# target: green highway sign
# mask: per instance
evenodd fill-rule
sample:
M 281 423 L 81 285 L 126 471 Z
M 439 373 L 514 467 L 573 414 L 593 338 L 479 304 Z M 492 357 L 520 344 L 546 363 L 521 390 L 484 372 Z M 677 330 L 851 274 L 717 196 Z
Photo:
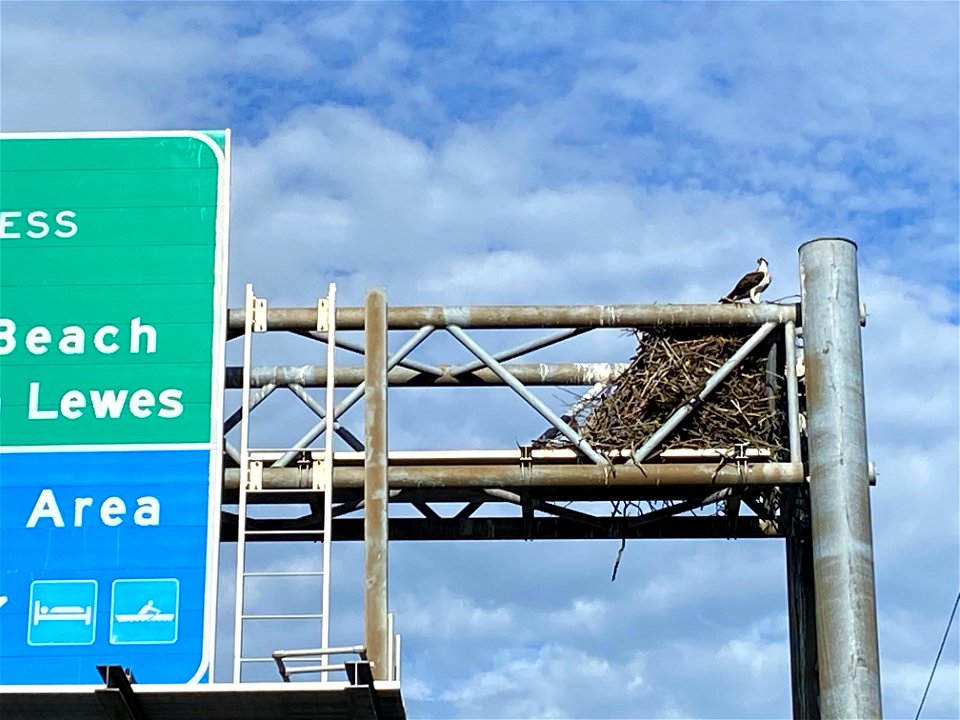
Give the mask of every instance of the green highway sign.
M 179 136 L 4 138 L 0 147 L 0 198 L 0 446 L 14 446 L 210 442 L 215 358 L 214 294 L 219 294 L 217 223 L 226 221 L 218 213 L 224 136 L 187 134 Z
M 222 447 L 223 355 L 226 332 L 226 264 L 229 181 L 229 131 L 136 133 L 0 134 L 0 677 L 0 686 L 101 684 L 96 665 L 112 664 L 130 668 L 140 684 L 198 682 L 212 674 Z

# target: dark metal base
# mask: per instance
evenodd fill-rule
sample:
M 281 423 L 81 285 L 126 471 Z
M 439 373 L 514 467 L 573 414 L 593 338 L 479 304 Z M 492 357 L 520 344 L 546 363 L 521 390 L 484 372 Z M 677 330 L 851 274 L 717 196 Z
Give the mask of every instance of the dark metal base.
M 737 518 L 684 516 L 665 518 L 646 524 L 639 524 L 636 518 L 596 518 L 596 525 L 559 517 L 542 517 L 394 518 L 390 520 L 389 530 L 390 540 L 536 540 L 606 539 L 759 538 L 781 538 L 785 535 L 779 530 L 763 529 L 758 518 L 750 516 Z M 363 541 L 363 519 L 339 519 L 333 521 L 333 536 L 336 541 Z M 224 513 L 221 528 L 221 541 L 236 542 L 237 522 L 235 514 Z M 293 529 L 282 535 L 282 541 L 316 541 L 315 527 L 301 526 L 302 537 Z M 276 536 L 265 536 L 265 540 L 278 541 Z
M 405 720 L 406 716 L 398 683 L 379 683 L 375 692 L 369 685 L 352 686 L 346 683 L 244 683 L 243 685 L 223 684 L 184 686 L 127 684 L 126 688 L 95 686 L 58 687 L 54 686 L 4 687 L 0 693 L 0 714 L 4 720 Z M 135 699 L 135 709 L 130 706 L 130 697 Z

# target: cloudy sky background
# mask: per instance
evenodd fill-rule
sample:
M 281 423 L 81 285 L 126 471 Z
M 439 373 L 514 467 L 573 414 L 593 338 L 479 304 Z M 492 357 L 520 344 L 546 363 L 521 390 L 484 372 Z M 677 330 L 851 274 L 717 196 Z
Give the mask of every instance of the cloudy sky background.
M 773 262 L 772 299 L 797 293 L 796 248 L 811 237 L 842 234 L 860 244 L 861 293 L 871 315 L 863 334 L 870 452 L 881 474 L 873 498 L 884 709 L 888 717 L 913 717 L 960 580 L 958 469 L 958 292 L 958 6 L 954 4 L 367 4 L 5 3 L 0 8 L 0 129 L 5 131 L 233 128 L 234 150 L 230 290 L 234 307 L 248 281 L 274 305 L 310 305 L 335 280 L 344 303 L 360 304 L 366 286 L 384 285 L 393 304 L 713 302 L 761 253 Z M 631 543 L 614 584 L 608 580 L 617 543 L 392 544 L 391 604 L 404 640 L 404 688 L 410 717 L 786 717 L 790 712 L 783 548 L 779 541 Z M 538 434 L 543 424 L 510 395 L 397 391 L 391 393 L 391 441 L 394 448 L 512 447 Z M 336 545 L 334 639 L 352 644 L 360 639 L 362 547 Z M 924 711 L 925 718 L 960 716 L 958 629 L 954 628 Z M 616 334 L 553 352 L 559 360 L 625 360 L 630 349 Z M 268 350 L 264 362 L 321 362 L 318 348 L 299 345 Z M 305 411 L 277 404 L 263 409 L 263 417 L 309 419 Z M 311 560 L 302 554 L 263 562 L 301 568 Z M 346 419 L 359 435 L 363 415 L 355 409 Z M 509 346 L 511 338 L 487 336 L 489 347 Z M 449 360 L 448 343 L 424 351 Z M 557 391 L 544 393 L 558 408 L 566 398 Z M 278 441 L 267 424 L 262 440 Z

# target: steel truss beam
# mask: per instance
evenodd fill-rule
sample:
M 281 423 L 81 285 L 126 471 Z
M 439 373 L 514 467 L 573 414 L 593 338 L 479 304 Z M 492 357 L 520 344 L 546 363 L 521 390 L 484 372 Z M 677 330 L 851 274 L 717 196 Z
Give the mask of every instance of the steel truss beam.
M 389 330 L 417 330 L 428 325 L 440 328 L 455 325 L 465 329 L 596 328 L 652 329 L 668 326 L 681 327 L 757 327 L 767 322 L 783 323 L 798 320 L 796 306 L 764 303 L 756 305 L 742 304 L 591 305 L 569 306 L 474 306 L 468 307 L 394 306 L 387 309 L 387 322 Z M 279 308 L 269 307 L 266 315 L 268 331 L 294 331 L 311 332 L 316 330 L 316 308 Z M 358 307 L 338 307 L 336 314 L 337 327 L 341 330 L 362 330 L 364 326 L 364 310 Z M 237 337 L 243 330 L 243 312 L 232 308 L 228 313 L 229 337 Z
M 501 366 L 513 377 L 526 386 L 591 385 L 600 382 L 606 383 L 616 378 L 628 367 L 629 363 L 508 363 Z M 489 368 L 464 370 L 452 365 L 437 365 L 440 374 L 433 374 L 402 367 L 404 361 L 390 371 L 387 378 L 391 387 L 412 387 L 505 386 L 504 380 Z M 321 365 L 277 366 L 256 367 L 251 370 L 251 387 L 287 386 L 325 387 L 327 374 L 326 367 Z M 335 386 L 340 387 L 353 387 L 364 382 L 364 366 L 336 366 L 335 371 Z M 231 389 L 242 387 L 242 367 L 233 366 L 226 369 L 226 388 Z
M 756 517 L 740 517 L 735 519 L 719 516 L 690 517 L 686 516 L 664 518 L 652 523 L 640 524 L 632 517 L 597 518 L 597 527 L 569 518 L 536 516 L 531 518 L 509 517 L 390 518 L 389 540 L 519 540 L 652 539 L 760 538 L 785 537 L 782 530 L 773 535 L 761 528 Z M 363 541 L 363 519 L 340 518 L 333 521 L 334 538 L 338 541 Z M 236 517 L 226 513 L 222 522 L 222 542 L 236 542 Z M 317 535 L 309 533 L 310 527 L 303 527 L 303 537 L 292 534 L 289 539 L 314 542 Z
M 748 485 L 767 486 L 797 484 L 804 482 L 803 466 L 798 463 L 755 463 L 744 466 L 697 463 L 639 464 L 626 464 L 613 466 L 571 465 L 408 465 L 391 464 L 389 470 L 389 486 L 394 489 L 461 488 L 562 487 L 573 488 L 639 486 L 697 486 L 708 490 Z M 286 490 L 307 489 L 311 487 L 309 474 L 298 467 L 264 467 L 263 472 L 263 487 L 268 490 Z M 364 467 L 336 466 L 334 470 L 334 486 L 341 490 L 360 489 L 364 488 Z M 241 471 L 228 467 L 225 471 L 225 490 L 237 490 Z
M 387 307 L 382 289 L 368 293 L 367 308 L 336 308 L 337 330 L 366 330 L 363 343 L 336 336 L 334 345 L 363 356 L 364 365 L 336 367 L 331 378 L 325 365 L 226 368 L 226 386 L 262 388 L 248 403 L 251 410 L 277 388 L 288 388 L 319 420 L 262 472 L 262 491 L 246 493 L 249 503 L 317 505 L 319 494 L 302 459 L 312 443 L 330 426 L 358 452 L 336 454 L 330 499 L 339 503 L 325 521 L 315 512 L 299 518 L 250 519 L 251 526 L 283 529 L 283 540 L 309 541 L 326 526 L 336 540 L 365 541 L 365 640 L 379 654 L 385 637 L 387 540 L 480 540 L 694 538 L 786 538 L 789 544 L 809 537 L 809 525 L 779 511 L 778 498 L 795 496 L 807 486 L 799 441 L 799 409 L 793 342 L 800 307 L 792 304 L 427 307 Z M 532 363 L 506 362 L 601 327 L 646 330 L 665 327 L 701 329 L 740 328 L 753 333 L 691 399 L 628 457 L 601 455 L 583 441 L 576 426 L 554 412 L 527 388 L 541 386 L 605 387 L 625 371 L 629 363 Z M 393 453 L 386 453 L 386 389 L 392 387 L 509 386 L 577 448 L 564 456 L 527 447 L 511 453 Z M 769 345 L 768 371 L 787 380 L 774 392 L 768 389 L 771 403 L 780 404 L 788 416 L 790 463 L 775 462 L 743 449 L 677 461 L 659 453 L 662 442 L 692 413 L 709 400 L 710 393 L 764 341 Z M 477 359 L 461 364 L 427 364 L 409 356 L 435 329 L 449 332 Z M 314 308 L 267 308 L 265 330 L 294 333 L 319 342 L 332 342 L 317 326 Z M 487 351 L 470 331 L 484 329 L 552 329 L 557 332 L 504 350 Z M 340 415 L 366 394 L 364 443 L 338 423 Z M 328 385 L 353 388 L 333 411 L 320 407 L 306 389 Z M 237 496 L 241 470 L 229 466 L 224 470 L 225 503 Z M 391 357 L 385 354 L 389 330 L 416 330 Z M 237 515 L 222 513 L 222 540 L 236 540 Z M 808 677 L 794 667 L 795 695 L 810 698 Z M 593 514 L 597 505 L 567 506 L 572 502 L 618 502 L 612 515 Z M 387 502 L 417 510 L 420 517 L 387 517 Z M 244 328 L 242 313 L 228 312 L 231 338 Z M 795 641 L 794 620 L 810 602 L 791 601 L 791 638 Z M 640 502 L 664 501 L 665 505 L 639 514 Z M 807 648 L 815 634 L 812 620 L 803 632 Z M 235 461 L 240 453 L 226 443 L 226 454 Z M 791 565 L 791 583 L 800 576 Z

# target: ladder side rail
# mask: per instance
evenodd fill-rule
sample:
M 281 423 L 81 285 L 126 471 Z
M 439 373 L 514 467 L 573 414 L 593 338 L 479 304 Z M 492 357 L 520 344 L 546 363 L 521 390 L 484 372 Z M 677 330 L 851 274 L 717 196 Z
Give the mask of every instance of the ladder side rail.
M 254 294 L 252 284 L 247 284 L 245 291 L 245 304 L 242 378 L 240 460 L 240 475 L 238 509 L 238 527 L 236 557 L 235 596 L 233 683 L 241 682 L 244 611 L 245 547 L 247 512 L 247 491 L 250 478 L 249 457 L 249 426 L 252 338 L 257 299 Z
M 322 588 L 321 648 L 329 647 L 330 599 L 330 579 L 332 531 L 333 461 L 334 457 L 335 391 L 336 309 L 336 285 L 331 282 L 328 289 L 326 327 L 328 336 L 327 349 L 326 415 L 328 422 L 325 434 L 325 449 L 323 463 L 324 520 L 323 525 L 322 563 L 323 567 Z M 328 674 L 325 670 L 320 677 L 323 682 L 328 681 Z M 318 312 L 318 324 L 321 319 Z

